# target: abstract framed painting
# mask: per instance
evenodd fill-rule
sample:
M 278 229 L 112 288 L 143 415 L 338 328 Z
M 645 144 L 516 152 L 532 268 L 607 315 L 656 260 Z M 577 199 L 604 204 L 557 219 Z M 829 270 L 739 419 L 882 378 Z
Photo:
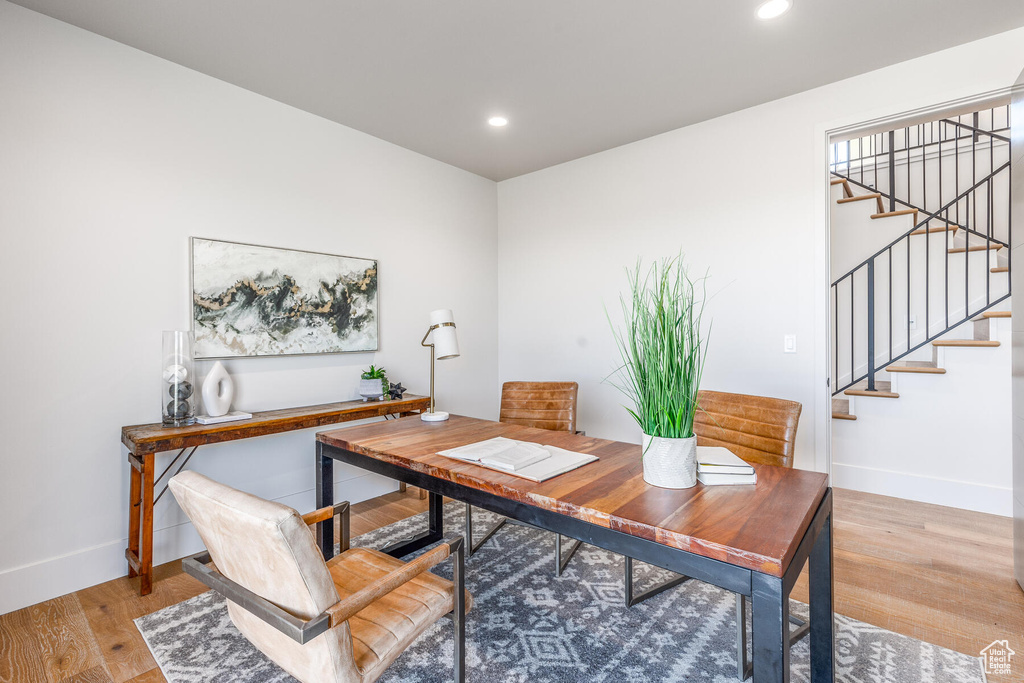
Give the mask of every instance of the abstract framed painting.
M 376 260 L 246 244 L 193 237 L 191 241 L 191 282 L 195 357 L 199 359 L 320 354 L 371 351 L 378 350 L 378 269 Z

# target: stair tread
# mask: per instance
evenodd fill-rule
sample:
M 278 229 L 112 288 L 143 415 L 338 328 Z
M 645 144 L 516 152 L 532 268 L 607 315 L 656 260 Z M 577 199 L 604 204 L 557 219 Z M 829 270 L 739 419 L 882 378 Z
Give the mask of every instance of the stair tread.
M 881 390 L 870 391 L 866 389 L 847 389 L 844 393 L 851 396 L 877 397 L 880 398 L 893 398 L 895 399 L 900 397 L 898 393 L 887 391 L 879 391 Z
M 951 339 L 949 340 L 936 340 L 931 343 L 935 346 L 962 347 L 996 347 L 1000 346 L 1000 342 L 991 340 L 952 339 Z
M 857 416 L 850 413 L 849 408 L 850 403 L 849 399 L 832 398 L 832 417 L 836 419 L 852 420 L 856 420 Z
M 867 391 L 867 380 L 855 384 L 843 392 L 847 395 L 887 398 L 899 398 L 899 394 L 891 391 L 892 381 L 884 380 L 875 380 L 875 391 Z
M 843 194 L 844 198 L 849 198 L 854 196 L 851 188 L 848 182 L 848 179 L 841 177 L 837 177 L 830 180 L 830 185 L 834 186 L 837 185 L 841 185 L 843 190 Z
M 923 235 L 927 233 L 934 233 L 947 232 L 951 231 L 955 233 L 958 229 L 958 226 L 950 224 L 943 227 L 931 227 L 918 229 L 910 233 L 911 236 Z
M 982 313 L 982 317 L 987 318 L 1011 318 L 1011 311 L 986 311 Z
M 871 215 L 871 219 L 877 219 L 889 217 L 903 216 L 912 214 L 915 215 L 918 213 L 918 209 L 906 209 L 904 210 L 899 210 L 886 212 L 882 212 Z
M 860 195 L 856 195 L 852 197 L 846 197 L 836 200 L 838 204 L 839 203 L 847 203 L 856 201 L 878 199 L 882 198 L 880 193 L 870 193 L 868 194 Z
M 1001 266 L 999 267 L 994 267 L 990 269 L 990 273 L 1009 273 L 1009 267 L 1005 266 Z
M 989 251 L 999 251 L 1002 247 L 1002 245 L 997 244 L 993 245 L 977 245 L 969 247 L 961 247 L 951 248 L 947 251 L 951 254 L 964 253 L 968 251 L 972 252 Z
M 891 365 L 885 369 L 889 372 L 900 372 L 930 374 L 945 374 L 947 369 L 937 367 L 937 363 L 930 361 L 907 361 L 903 363 Z

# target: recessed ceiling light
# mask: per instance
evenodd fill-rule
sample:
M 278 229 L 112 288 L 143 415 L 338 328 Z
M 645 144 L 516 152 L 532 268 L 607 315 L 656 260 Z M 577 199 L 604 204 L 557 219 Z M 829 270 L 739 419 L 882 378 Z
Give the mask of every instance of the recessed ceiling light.
M 505 127 L 508 123 L 508 118 L 501 116 L 495 116 L 488 119 L 489 124 L 494 127 Z
M 787 12 L 792 6 L 792 0 L 768 0 L 760 5 L 757 10 L 757 16 L 761 19 L 766 20 L 776 18 Z

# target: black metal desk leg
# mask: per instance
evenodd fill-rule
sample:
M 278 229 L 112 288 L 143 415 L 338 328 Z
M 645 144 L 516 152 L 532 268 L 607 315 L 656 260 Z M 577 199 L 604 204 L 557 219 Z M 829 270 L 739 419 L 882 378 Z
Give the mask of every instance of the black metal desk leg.
M 316 507 L 320 509 L 334 504 L 333 478 L 333 459 L 322 453 L 322 444 L 318 442 L 316 446 Z M 324 557 L 332 557 L 334 553 L 334 523 L 333 518 L 327 523 L 317 524 L 317 543 Z
M 753 683 L 790 683 L 790 658 L 788 604 L 788 596 L 784 590 L 782 579 L 755 572 L 752 575 L 752 621 Z
M 386 554 L 400 558 L 436 543 L 442 539 L 444 531 L 443 508 L 443 496 L 437 493 L 429 492 L 428 530 L 420 533 L 410 538 L 399 541 L 380 550 Z
M 430 533 L 438 537 L 443 537 L 444 532 L 443 523 L 443 499 L 442 495 L 430 491 L 428 495 L 429 525 Z
M 832 516 L 830 512 L 816 540 L 809 556 L 810 660 L 811 682 L 816 683 L 834 683 L 835 672 L 834 655 L 834 628 L 832 542 Z

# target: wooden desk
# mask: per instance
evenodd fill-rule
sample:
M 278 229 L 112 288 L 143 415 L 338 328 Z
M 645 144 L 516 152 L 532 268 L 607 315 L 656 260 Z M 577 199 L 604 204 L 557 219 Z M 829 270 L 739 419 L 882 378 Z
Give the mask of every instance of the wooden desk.
M 429 490 L 429 530 L 384 550 L 398 557 L 439 541 L 443 534 L 443 495 L 751 597 L 753 612 L 753 672 L 755 683 L 781 683 L 789 680 L 788 597 L 804 564 L 809 560 L 811 678 L 814 683 L 834 682 L 832 541 L 831 536 L 832 495 L 825 474 L 756 464 L 758 483 L 753 487 L 697 487 L 681 490 L 658 489 L 643 482 L 640 446 L 458 416 L 446 422 L 426 423 L 410 418 L 329 431 L 317 435 L 317 506 L 333 504 L 333 461 L 340 461 Z M 597 455 L 600 460 L 540 484 L 442 456 L 436 452 L 498 436 L 536 442 Z M 321 548 L 333 548 L 333 526 L 323 523 L 317 531 Z
M 166 486 L 154 497 L 156 486 L 184 456 L 175 473 L 180 472 L 200 446 L 286 432 L 387 415 L 409 415 L 429 408 L 429 398 L 411 395 L 400 400 L 367 402 L 351 401 L 253 413 L 252 419 L 211 425 L 197 424 L 185 427 L 167 427 L 159 423 L 123 427 L 121 441 L 128 450 L 128 459 L 131 469 L 129 512 L 129 541 L 125 554 L 129 564 L 129 577 L 140 576 L 140 595 L 148 595 L 152 587 L 153 506 L 166 490 Z M 178 453 L 160 476 L 154 476 L 155 453 L 179 449 Z

